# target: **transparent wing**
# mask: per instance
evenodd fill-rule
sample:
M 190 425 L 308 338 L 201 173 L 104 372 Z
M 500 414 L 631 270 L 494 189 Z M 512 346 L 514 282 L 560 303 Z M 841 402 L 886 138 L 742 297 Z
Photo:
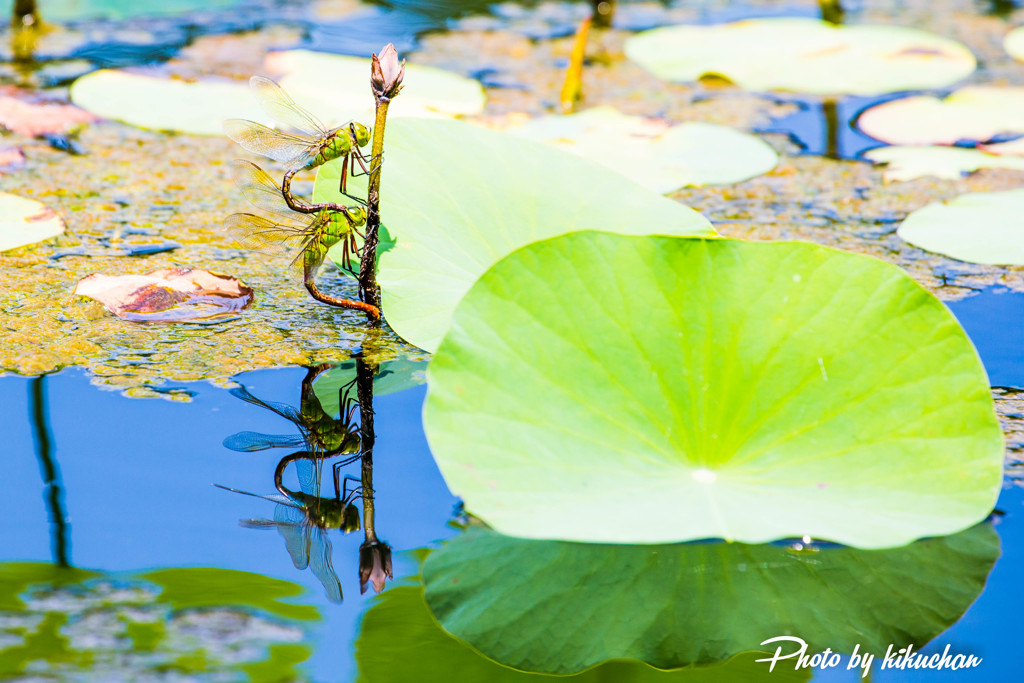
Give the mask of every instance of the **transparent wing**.
M 224 218 L 223 225 L 226 230 L 242 232 L 242 241 L 250 245 L 275 251 L 279 251 L 290 244 L 300 240 L 304 244 L 315 231 L 309 226 L 302 226 L 279 222 L 262 216 L 246 213 L 236 213 Z
M 325 530 L 317 527 L 312 529 L 313 549 L 310 565 L 313 572 L 323 585 L 329 600 L 333 602 L 342 602 L 342 588 L 338 577 L 333 567 L 332 560 L 332 546 Z
M 317 138 L 317 144 L 330 134 L 322 122 L 303 108 L 296 104 L 292 98 L 273 80 L 260 76 L 253 76 L 250 80 L 250 86 L 263 109 L 275 120 L 289 127 Z
M 293 225 L 298 222 L 308 220 L 308 216 L 293 211 L 289 209 L 282 195 L 281 189 L 274 179 L 259 166 L 251 162 L 243 160 L 235 160 L 233 164 L 234 170 L 233 175 L 245 199 L 257 208 L 273 216 L 276 222 L 286 225 Z
M 255 397 L 243 385 L 229 390 L 232 395 L 254 405 L 267 409 L 292 422 L 301 428 L 304 422 L 301 416 L 293 407 L 280 403 L 264 401 Z
M 319 150 L 319 141 L 275 130 L 258 123 L 242 119 L 226 119 L 221 127 L 228 137 L 248 151 L 299 168 L 303 167 L 316 156 Z
M 240 452 L 252 452 L 274 448 L 302 448 L 305 444 L 305 439 L 299 435 L 270 435 L 248 431 L 244 431 L 229 436 L 224 439 L 223 444 L 226 448 Z
M 306 568 L 309 564 L 310 555 L 310 526 L 306 523 L 304 514 L 294 508 L 281 505 L 276 508 L 274 516 L 278 531 L 285 541 L 287 550 L 296 568 L 301 570 Z

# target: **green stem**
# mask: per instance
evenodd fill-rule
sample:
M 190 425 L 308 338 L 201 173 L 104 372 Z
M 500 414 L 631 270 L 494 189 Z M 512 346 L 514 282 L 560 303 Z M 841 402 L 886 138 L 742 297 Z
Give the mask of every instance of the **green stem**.
M 383 155 L 383 145 L 386 119 L 389 101 L 385 100 L 377 100 L 376 113 L 373 131 L 371 156 L 370 160 L 371 168 L 367 200 L 367 216 L 364 245 L 362 250 L 359 277 L 360 297 L 363 301 L 379 310 L 381 306 L 379 290 L 376 278 L 376 255 L 380 222 L 379 201 L 380 183 Z M 380 319 L 367 315 L 372 324 Z

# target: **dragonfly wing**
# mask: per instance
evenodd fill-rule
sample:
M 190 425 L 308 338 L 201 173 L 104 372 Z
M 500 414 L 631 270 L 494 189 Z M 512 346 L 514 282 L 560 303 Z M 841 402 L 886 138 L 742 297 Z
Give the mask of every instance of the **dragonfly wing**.
M 229 436 L 224 439 L 223 444 L 226 448 L 240 452 L 252 452 L 274 448 L 298 448 L 304 446 L 305 442 L 303 436 L 293 435 L 270 435 L 248 431 L 244 431 Z
M 286 225 L 304 216 L 288 209 L 283 197 L 281 189 L 273 178 L 259 166 L 251 162 L 243 160 L 233 161 L 234 170 L 233 175 L 242 192 L 243 196 L 255 207 L 271 215 L 280 222 L 283 221 Z
M 306 568 L 309 564 L 310 540 L 309 526 L 305 521 L 305 517 L 302 512 L 290 507 L 281 505 L 276 508 L 274 516 L 278 531 L 285 541 L 287 550 L 296 568 L 301 570 Z
M 342 588 L 338 577 L 333 567 L 332 558 L 332 546 L 325 530 L 315 526 L 312 531 L 313 549 L 310 565 L 313 572 L 323 585 L 329 600 L 333 602 L 342 602 Z
M 228 137 L 248 151 L 278 161 L 286 163 L 294 167 L 303 167 L 316 156 L 319 150 L 319 142 L 276 130 L 258 123 L 242 119 L 226 119 L 221 127 Z
M 250 80 L 250 86 L 262 107 L 272 118 L 289 127 L 315 137 L 317 144 L 329 134 L 323 123 L 305 109 L 296 104 L 292 98 L 275 82 L 271 79 L 259 76 L 253 76 Z

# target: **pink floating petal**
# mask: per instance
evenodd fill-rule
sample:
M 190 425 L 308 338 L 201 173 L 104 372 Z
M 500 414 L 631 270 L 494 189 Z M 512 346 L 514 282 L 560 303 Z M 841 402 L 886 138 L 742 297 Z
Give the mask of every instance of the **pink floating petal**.
M 21 149 L 16 147 L 0 147 L 0 172 L 7 172 L 21 169 L 25 164 L 25 156 Z
M 252 303 L 253 291 L 237 279 L 214 274 L 203 269 L 159 269 L 144 275 L 111 276 L 100 274 L 89 275 L 78 283 L 74 293 L 99 301 L 112 313 L 122 319 L 135 321 L 180 322 L 216 321 L 236 314 Z
M 51 133 L 64 133 L 76 124 L 96 121 L 95 116 L 73 105 L 59 104 L 30 104 L 14 97 L 0 95 L 0 126 L 19 134 L 30 137 Z

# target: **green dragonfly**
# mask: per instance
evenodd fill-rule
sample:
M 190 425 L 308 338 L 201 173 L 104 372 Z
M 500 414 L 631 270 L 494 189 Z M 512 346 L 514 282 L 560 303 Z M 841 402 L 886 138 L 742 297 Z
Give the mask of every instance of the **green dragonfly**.
M 332 204 L 313 213 L 299 212 L 284 209 L 281 205 L 282 192 L 271 177 L 259 166 L 247 161 L 236 161 L 236 168 L 242 194 L 252 205 L 269 215 L 265 216 L 248 213 L 234 213 L 224 220 L 225 228 L 242 230 L 247 241 L 258 246 L 276 249 L 288 244 L 297 244 L 301 250 L 290 266 L 299 273 L 307 287 L 314 286 L 315 276 L 330 248 L 339 243 L 343 245 L 342 264 L 352 273 L 351 258 L 358 254 L 357 236 L 361 236 L 357 228 L 366 223 L 366 211 L 360 206 L 346 207 Z
M 314 168 L 335 159 L 344 159 L 339 189 L 345 195 L 349 168 L 354 175 L 356 162 L 365 174 L 370 172 L 360 149 L 370 142 L 370 131 L 364 124 L 354 122 L 329 130 L 321 121 L 297 104 L 277 83 L 265 77 L 253 76 L 250 80 L 250 85 L 263 109 L 276 121 L 299 132 L 291 133 L 277 130 L 255 122 L 242 119 L 227 119 L 223 125 L 223 130 L 230 138 L 248 151 L 285 163 L 289 169 L 285 177 L 285 188 L 289 184 L 292 176 L 299 171 Z M 286 189 L 285 197 L 290 207 L 295 208 L 294 199 Z

